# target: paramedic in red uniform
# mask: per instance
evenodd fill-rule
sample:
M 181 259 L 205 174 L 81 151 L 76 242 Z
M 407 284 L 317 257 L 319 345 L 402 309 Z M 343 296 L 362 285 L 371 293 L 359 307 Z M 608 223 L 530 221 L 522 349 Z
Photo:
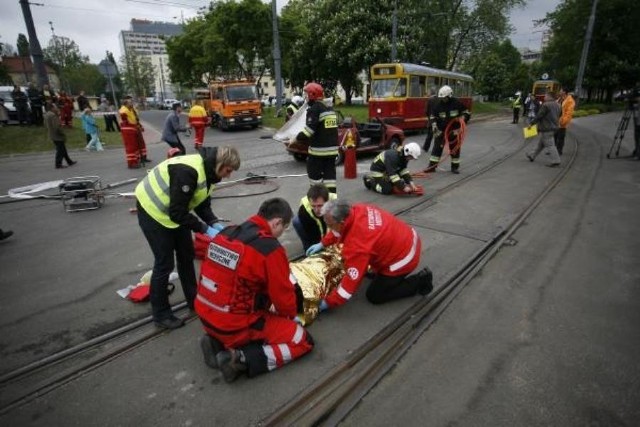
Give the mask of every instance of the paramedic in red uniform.
M 206 126 L 210 123 L 210 120 L 205 109 L 201 106 L 196 104 L 191 107 L 189 111 L 188 118 L 189 124 L 193 127 L 194 131 L 194 146 L 196 150 L 197 150 L 203 146 L 205 131 Z
M 225 227 L 211 242 L 201 268 L 201 277 L 195 302 L 195 309 L 203 324 L 206 334 L 200 342 L 206 364 L 210 367 L 220 369 L 226 382 L 231 382 L 244 372 L 250 377 L 276 369 L 308 353 L 313 347 L 312 338 L 301 325 L 294 320 L 298 314 L 303 312 L 303 293 L 290 273 L 288 257 L 285 250 L 277 240 L 289 226 L 293 215 L 290 205 L 283 198 L 273 198 L 263 202 L 257 214 L 238 226 Z
M 345 274 L 339 286 L 332 291 L 320 305 L 321 310 L 339 306 L 347 302 L 357 292 L 369 265 L 374 275 L 366 293 L 367 299 L 374 304 L 380 304 L 398 299 L 418 295 L 427 295 L 432 289 L 432 274 L 429 268 L 425 267 L 417 273 L 409 276 L 418 266 L 421 254 L 421 240 L 414 229 L 390 213 L 372 205 L 364 204 L 352 204 L 343 200 L 330 200 L 321 208 L 324 219 L 331 231 L 324 236 L 321 242 L 310 247 L 307 251 L 308 256 L 318 252 L 327 246 L 337 243 L 343 243 L 342 255 L 344 260 Z
M 121 122 L 121 133 L 125 149 L 127 164 L 129 168 L 140 168 L 141 162 L 150 162 L 147 155 L 146 145 L 142 133 L 144 129 L 140 123 L 138 114 L 133 105 L 132 96 L 126 96 L 123 100 L 123 104 L 119 111 Z

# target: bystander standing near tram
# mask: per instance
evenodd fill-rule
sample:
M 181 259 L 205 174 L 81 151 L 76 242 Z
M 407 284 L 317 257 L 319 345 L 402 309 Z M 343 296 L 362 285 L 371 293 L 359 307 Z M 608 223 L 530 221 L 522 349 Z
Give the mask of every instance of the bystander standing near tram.
M 457 136 L 460 128 L 460 123 L 451 123 L 455 120 L 463 118 L 466 124 L 470 118 L 470 112 L 459 99 L 453 96 L 453 92 L 450 86 L 445 85 L 441 87 L 438 93 L 438 102 L 434 105 L 430 107 L 430 114 L 429 121 L 431 125 L 434 137 L 434 144 L 429 161 L 429 166 L 423 171 L 429 173 L 435 172 L 441 158 L 445 143 L 448 143 L 451 157 L 451 172 L 455 174 L 459 174 L 461 148 L 459 140 Z
M 324 91 L 321 85 L 313 82 L 304 86 L 304 92 L 309 106 L 306 115 L 306 124 L 304 128 L 290 143 L 298 141 L 308 144 L 307 172 L 310 184 L 324 184 L 332 193 L 336 193 L 336 168 L 335 161 L 338 154 L 338 131 L 337 116 L 332 107 L 326 105 L 323 101 Z
M 157 326 L 167 329 L 174 329 L 184 325 L 184 321 L 174 316 L 169 303 L 167 288 L 169 276 L 174 267 L 174 255 L 177 262 L 177 270 L 188 307 L 193 310 L 197 287 L 193 262 L 195 254 L 191 232 L 201 232 L 213 237 L 224 228 L 212 210 L 210 196 L 215 184 L 228 177 L 240 168 L 240 160 L 237 150 L 231 147 L 205 147 L 196 154 L 172 157 L 159 164 L 145 176 L 135 189 L 139 224 L 154 256 L 154 262 L 150 285 L 150 298 L 153 320 Z
M 566 131 L 573 117 L 575 106 L 575 101 L 569 92 L 569 88 L 563 87 L 560 92 L 558 102 L 561 106 L 561 115 L 559 119 L 559 126 L 554 135 L 554 142 L 559 155 L 562 156 L 565 141 Z

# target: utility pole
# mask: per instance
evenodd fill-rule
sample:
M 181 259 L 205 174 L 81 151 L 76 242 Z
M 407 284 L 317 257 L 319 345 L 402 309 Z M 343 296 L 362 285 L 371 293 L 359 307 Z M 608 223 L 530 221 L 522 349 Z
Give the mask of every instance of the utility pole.
M 586 63 L 594 26 L 595 21 L 595 17 L 598 0 L 593 0 L 592 8 L 587 27 L 585 39 L 583 46 L 575 88 L 576 102 L 579 102 L 580 97 L 582 89 L 582 84 L 584 76 L 584 72 L 586 67 Z
M 21 6 L 29 38 L 30 52 L 33 59 L 33 64 L 37 74 L 38 87 L 42 88 L 44 84 L 49 85 L 49 81 L 44 62 L 42 50 L 38 40 L 30 8 L 29 0 L 20 0 L 19 2 Z
M 392 36 L 391 57 L 391 62 L 396 62 L 397 52 L 397 0 L 394 0 L 394 7 L 392 17 Z
M 279 42 L 279 36 L 277 14 L 276 0 L 272 0 L 272 19 L 274 47 L 273 46 L 274 67 L 276 87 L 276 111 L 280 110 L 282 106 L 282 97 L 283 91 L 281 73 L 281 54 Z

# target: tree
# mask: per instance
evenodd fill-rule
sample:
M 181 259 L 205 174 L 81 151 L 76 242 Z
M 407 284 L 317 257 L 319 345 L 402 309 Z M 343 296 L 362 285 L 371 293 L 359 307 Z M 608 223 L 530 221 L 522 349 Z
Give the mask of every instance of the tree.
M 53 36 L 49 42 L 48 47 L 44 49 L 43 53 L 46 60 L 54 64 L 64 70 L 68 67 L 79 65 L 81 63 L 90 61 L 88 57 L 81 54 L 78 45 L 72 40 L 66 37 L 60 36 Z
M 241 2 L 225 1 L 211 3 L 208 12 L 190 21 L 185 25 L 183 34 L 166 41 L 172 82 L 188 85 L 199 86 L 216 78 L 254 78 L 263 74 L 266 65 L 271 63 L 271 16 L 270 7 L 259 0 L 242 0 Z
M 120 68 L 123 70 L 122 77 L 125 87 L 133 95 L 139 99 L 143 99 L 147 97 L 155 95 L 154 89 L 155 85 L 155 73 L 149 57 L 137 54 L 134 50 L 130 49 L 121 58 Z
M 70 93 L 77 94 L 83 89 L 88 95 L 98 95 L 105 90 L 107 82 L 106 78 L 100 73 L 96 65 L 87 63 L 82 63 L 76 66 L 67 68 L 66 74 L 69 84 L 69 89 Z
M 637 48 L 640 43 L 640 27 L 635 24 L 640 18 L 640 10 L 635 3 L 624 0 L 606 0 L 598 3 L 594 28 L 583 84 L 589 100 L 593 99 L 607 102 L 611 102 L 615 92 L 620 89 L 630 89 L 640 83 L 640 52 Z M 576 80 L 585 32 L 593 0 L 564 0 L 541 21 L 551 29 L 552 36 L 548 46 L 544 51 L 542 60 L 546 71 L 550 76 L 559 80 L 565 85 L 572 86 Z
M 494 52 L 488 54 L 482 63 L 478 66 L 476 74 L 477 90 L 481 93 L 488 96 L 489 100 L 494 101 L 499 101 L 504 94 L 509 92 L 509 71 L 498 54 Z
M 19 33 L 17 40 L 17 44 L 18 55 L 24 57 L 30 56 L 30 48 L 28 40 L 25 34 Z

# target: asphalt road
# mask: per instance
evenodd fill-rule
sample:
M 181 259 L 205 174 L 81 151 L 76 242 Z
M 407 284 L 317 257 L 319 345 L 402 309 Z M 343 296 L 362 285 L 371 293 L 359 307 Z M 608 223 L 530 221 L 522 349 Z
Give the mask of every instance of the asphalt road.
M 351 425 L 637 425 L 640 421 L 638 410 L 638 277 L 637 270 L 638 236 L 638 164 L 622 160 L 601 160 L 615 129 L 614 115 L 577 119 L 570 133 L 580 144 L 576 167 L 518 233 L 516 246 L 503 249 L 477 280 L 470 285 L 346 421 Z M 228 385 L 202 363 L 197 341 L 202 332 L 197 322 L 152 341 L 72 383 L 1 417 L 4 425 L 253 425 L 347 356 L 411 303 L 411 299 L 383 306 L 370 306 L 360 292 L 347 306 L 321 317 L 310 329 L 318 345 L 309 356 L 276 373 Z M 117 289 L 133 282 L 150 267 L 151 255 L 129 209 L 131 200 L 109 199 L 101 210 L 66 214 L 58 201 L 32 201 L 0 205 L 0 225 L 16 230 L 16 236 L 0 245 L 2 336 L 0 349 L 4 372 L 130 319 L 147 314 L 148 307 L 132 305 L 115 294 Z M 537 163 L 531 164 L 520 154 L 426 206 L 408 212 L 403 218 L 414 225 L 424 240 L 422 264 L 431 265 L 438 283 L 524 207 L 558 173 Z M 80 162 L 77 169 L 54 170 L 50 154 L 0 159 L 1 191 L 18 186 L 81 174 L 96 174 L 109 183 L 145 173 L 127 170 L 122 150 L 112 147 L 104 153 L 75 153 Z M 522 148 L 521 130 L 504 119 L 472 124 L 463 151 L 462 176 L 450 175 L 447 164 L 431 178 L 424 180 L 427 195 Z M 224 133 L 207 130 L 207 145 L 233 144 L 244 158 L 239 178 L 250 172 L 282 175 L 304 173 L 304 166 L 290 159 L 280 144 L 259 137 L 270 133 L 263 130 Z M 305 178 L 276 180 L 280 187 L 268 195 L 214 200 L 214 211 L 238 221 L 253 213 L 264 197 L 279 195 L 296 205 L 308 185 Z M 339 180 L 339 197 L 376 203 L 394 212 L 415 200 L 379 196 L 365 190 L 358 180 Z M 300 245 L 291 230 L 281 239 L 291 255 L 300 252 Z M 162 159 L 165 145 L 150 143 L 151 158 Z M 359 175 L 366 171 L 371 159 L 358 161 Z M 163 117 L 143 116 L 150 123 L 159 123 Z

